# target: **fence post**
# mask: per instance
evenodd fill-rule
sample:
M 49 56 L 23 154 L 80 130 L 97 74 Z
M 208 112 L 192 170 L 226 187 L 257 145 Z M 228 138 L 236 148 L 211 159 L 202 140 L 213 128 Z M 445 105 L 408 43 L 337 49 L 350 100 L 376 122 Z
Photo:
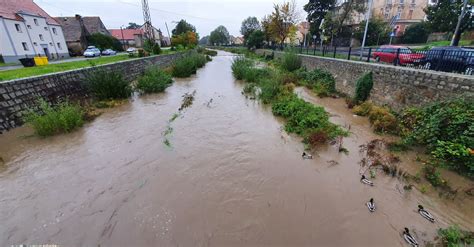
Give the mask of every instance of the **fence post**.
M 400 52 L 400 48 L 398 48 L 397 51 L 396 55 L 396 59 L 394 60 L 394 64 L 395 66 L 399 65 L 399 58 Z
M 359 60 L 362 61 L 363 53 L 364 49 L 361 47 L 359 48 L 360 54 L 359 52 L 360 58 Z
M 316 45 L 314 44 L 313 54 L 315 57 L 316 53 L 315 55 L 316 51 Z
M 323 46 L 322 54 L 324 58 L 325 57 L 326 49 L 326 48 L 327 47 Z
M 303 44 L 301 42 L 300 47 L 300 52 L 298 53 L 302 54 Z
M 308 56 L 309 50 L 309 46 L 307 44 L 306 49 L 306 53 Z
M 348 58 L 346 59 L 350 60 L 351 56 L 351 51 L 352 47 L 349 47 L 348 56 Z
M 371 49 L 373 48 L 369 48 L 369 50 L 367 58 L 367 62 L 370 62 L 371 53 Z
M 336 54 L 337 46 L 334 46 L 333 58 L 337 57 L 336 56 Z
M 445 54 L 445 50 L 442 50 L 441 53 L 440 57 L 436 64 L 436 69 L 434 70 L 438 71 L 441 63 L 443 62 L 444 54 Z

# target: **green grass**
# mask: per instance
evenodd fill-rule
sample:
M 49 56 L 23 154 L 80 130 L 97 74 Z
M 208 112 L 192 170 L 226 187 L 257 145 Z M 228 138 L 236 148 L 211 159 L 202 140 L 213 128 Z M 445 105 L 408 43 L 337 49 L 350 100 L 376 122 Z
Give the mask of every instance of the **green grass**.
M 426 46 L 450 46 L 451 41 L 436 41 L 432 42 L 426 43 Z M 467 46 L 471 44 L 471 41 L 469 40 L 462 40 L 459 42 L 459 46 Z
M 129 59 L 128 55 L 118 55 L 114 56 L 110 56 L 87 60 L 71 62 L 67 62 L 55 64 L 51 64 L 44 66 L 39 66 L 23 68 L 16 69 L 4 71 L 0 71 L 0 81 L 10 80 L 15 79 L 33 76 L 35 76 L 64 71 L 82 68 L 90 67 L 94 65 L 99 65 L 117 62 Z
M 39 113 L 29 109 L 24 118 L 25 122 L 33 127 L 36 134 L 43 137 L 48 136 L 54 135 L 59 133 L 70 132 L 79 127 L 83 125 L 84 121 L 83 117 L 84 113 L 83 109 L 79 106 L 65 102 L 53 107 L 49 105 L 46 101 L 40 99 L 39 104 Z
M 121 71 L 108 71 L 104 69 L 100 68 L 96 71 L 94 71 L 87 75 L 85 83 L 86 88 L 99 100 L 116 99 L 120 99 L 127 98 L 131 95 L 132 89 L 129 82 L 125 80 Z
M 15 63 L 0 63 L 0 67 L 8 66 L 17 65 Z
M 208 60 L 205 55 L 200 54 L 196 52 L 181 58 L 175 61 L 172 67 L 172 74 L 174 77 L 178 77 L 182 78 L 192 76 L 190 75 L 195 74 L 198 68 L 202 68 L 208 61 Z

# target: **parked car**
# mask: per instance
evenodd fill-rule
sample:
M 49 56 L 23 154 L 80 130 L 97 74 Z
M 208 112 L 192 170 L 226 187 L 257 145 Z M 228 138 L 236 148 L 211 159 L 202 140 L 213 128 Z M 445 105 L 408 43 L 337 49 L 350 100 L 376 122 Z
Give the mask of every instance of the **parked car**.
M 429 69 L 447 72 L 458 72 L 470 75 L 474 75 L 474 48 L 462 47 L 457 47 L 450 46 L 446 47 L 435 47 L 431 49 L 426 53 L 426 57 L 424 60 L 424 68 Z
M 386 46 L 382 46 L 375 51 L 372 56 L 377 62 L 381 61 L 384 62 L 402 65 L 410 65 L 408 64 L 418 65 L 422 63 L 424 59 L 425 55 L 420 53 L 416 53 L 409 48 L 404 46 L 384 45 Z
M 93 57 L 100 56 L 101 54 L 100 50 L 94 46 L 89 46 L 84 52 L 84 57 Z
M 106 50 L 102 51 L 102 55 L 116 55 L 117 52 L 111 49 L 104 49 Z
M 126 50 L 129 54 L 131 54 L 138 52 L 137 51 L 137 49 L 133 47 L 131 47 Z

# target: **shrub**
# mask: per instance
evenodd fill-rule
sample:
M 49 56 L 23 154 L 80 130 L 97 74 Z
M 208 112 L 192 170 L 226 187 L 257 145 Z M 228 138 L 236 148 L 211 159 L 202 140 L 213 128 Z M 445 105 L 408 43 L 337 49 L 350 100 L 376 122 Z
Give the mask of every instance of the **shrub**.
M 231 66 L 234 77 L 238 80 L 240 80 L 244 79 L 245 74 L 247 70 L 253 66 L 253 61 L 242 56 L 237 56 L 233 61 L 232 68 Z
M 302 61 L 301 59 L 296 53 L 292 52 L 285 52 L 281 61 L 281 64 L 282 68 L 290 72 L 294 71 L 302 67 Z
M 417 111 L 411 110 L 412 114 L 402 114 L 402 120 L 403 126 L 406 130 L 404 141 L 408 143 L 415 144 L 426 145 L 428 150 L 436 158 L 449 167 L 469 176 L 474 176 L 474 155 L 468 150 L 474 146 L 474 98 L 461 98 L 434 103 L 425 107 L 421 108 Z
M 211 50 L 205 49 L 204 54 L 206 55 L 213 56 L 217 56 L 218 52 L 214 50 Z
M 458 225 L 452 225 L 447 228 L 443 229 L 441 228 L 438 230 L 438 234 L 441 238 L 444 245 L 449 247 L 462 246 L 468 246 L 472 244 L 474 244 L 474 234 L 471 232 L 461 230 Z
M 253 83 L 249 83 L 245 84 L 245 85 L 243 89 L 243 92 L 247 94 L 255 95 L 257 88 L 257 84 Z
M 353 108 L 353 113 L 360 116 L 368 116 L 368 115 L 371 110 L 373 106 L 373 105 L 370 101 L 366 101 L 361 104 L 354 107 Z
M 368 116 L 369 120 L 373 127 L 376 132 L 381 132 L 396 133 L 398 130 L 398 122 L 396 117 L 391 113 L 389 108 L 385 107 L 376 106 L 367 101 L 363 103 L 354 107 L 353 111 L 356 115 L 363 116 Z
M 368 99 L 369 96 L 373 86 L 373 83 L 372 72 L 368 72 L 358 79 L 356 83 L 355 95 L 354 100 L 358 103 L 362 102 Z
M 189 55 L 176 60 L 173 65 L 172 74 L 173 76 L 178 77 L 188 77 L 196 73 L 197 69 L 203 67 L 207 61 L 206 56 L 197 53 L 193 53 Z
M 262 79 L 259 84 L 261 91 L 259 95 L 259 97 L 262 101 L 262 102 L 266 104 L 270 103 L 276 99 L 282 91 L 281 85 L 277 81 L 270 79 Z
M 129 82 L 124 79 L 122 73 L 115 71 L 108 71 L 101 69 L 89 74 L 86 78 L 85 85 L 88 90 L 97 98 L 100 100 L 109 99 L 113 99 L 126 98 L 130 96 L 132 91 Z
M 145 71 L 144 75 L 139 78 L 138 79 L 136 87 L 141 91 L 145 93 L 152 93 L 163 92 L 167 87 L 171 85 L 173 81 L 171 76 L 167 73 L 160 69 L 156 67 L 150 67 Z
M 423 169 L 424 169 L 425 177 L 434 187 L 439 186 L 445 183 L 445 182 L 441 177 L 441 175 L 436 166 L 432 164 L 428 164 L 426 165 L 425 165 Z
M 39 104 L 39 109 L 42 113 L 38 113 L 32 110 L 31 110 L 26 114 L 24 119 L 26 123 L 30 124 L 34 129 L 36 134 L 40 136 L 48 136 L 63 132 L 70 132 L 84 124 L 83 116 L 84 114 L 82 109 L 80 106 L 72 104 L 65 102 L 61 103 L 55 107 L 51 107 L 46 101 L 40 99 Z

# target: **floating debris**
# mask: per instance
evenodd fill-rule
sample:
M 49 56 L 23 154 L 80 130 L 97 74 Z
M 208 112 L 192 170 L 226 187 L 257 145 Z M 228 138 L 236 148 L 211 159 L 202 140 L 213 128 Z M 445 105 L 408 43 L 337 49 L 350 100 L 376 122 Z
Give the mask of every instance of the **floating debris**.
M 196 90 L 194 90 L 193 93 L 189 94 L 190 93 L 186 93 L 182 96 L 183 98 L 183 100 L 180 109 L 179 107 L 179 111 L 181 111 L 188 107 L 190 107 L 192 104 L 193 103 L 196 92 Z

